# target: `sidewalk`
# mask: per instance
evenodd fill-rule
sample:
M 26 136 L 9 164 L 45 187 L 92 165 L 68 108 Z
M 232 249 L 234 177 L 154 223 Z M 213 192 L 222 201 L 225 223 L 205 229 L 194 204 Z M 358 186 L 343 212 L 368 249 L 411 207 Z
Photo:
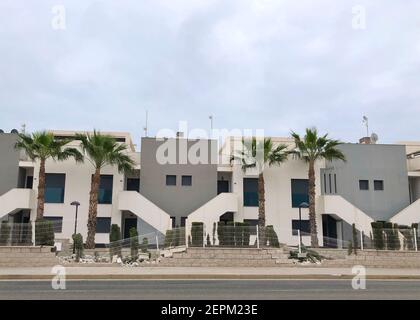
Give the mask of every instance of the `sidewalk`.
M 115 266 L 117 267 L 66 267 L 66 279 L 95 280 L 103 280 L 110 279 L 129 280 L 178 279 L 201 280 L 210 279 L 351 279 L 356 275 L 352 273 L 351 268 L 315 268 L 309 267 L 303 268 L 285 267 L 263 268 L 245 268 L 213 267 L 206 268 L 194 267 L 138 267 L 132 268 Z M 51 268 L 40 267 L 38 268 L 0 268 L 0 280 L 35 280 L 50 279 L 54 276 Z M 366 268 L 367 279 L 420 279 L 420 269 L 390 269 Z

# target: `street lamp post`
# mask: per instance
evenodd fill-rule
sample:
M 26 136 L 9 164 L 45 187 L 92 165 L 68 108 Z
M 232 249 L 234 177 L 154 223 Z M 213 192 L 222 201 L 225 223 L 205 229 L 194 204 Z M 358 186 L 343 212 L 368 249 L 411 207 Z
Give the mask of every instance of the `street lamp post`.
M 301 214 L 301 208 L 307 208 L 309 207 L 308 203 L 304 202 L 301 202 L 299 206 L 299 251 L 301 251 L 302 239 L 302 234 L 301 221 L 302 223 Z
M 72 203 L 71 201 L 71 205 L 76 207 L 75 216 L 74 234 L 75 235 L 77 231 L 77 222 L 78 212 L 78 208 L 80 205 L 81 204 L 77 201 L 73 201 Z M 73 239 L 73 254 L 75 254 L 75 242 Z

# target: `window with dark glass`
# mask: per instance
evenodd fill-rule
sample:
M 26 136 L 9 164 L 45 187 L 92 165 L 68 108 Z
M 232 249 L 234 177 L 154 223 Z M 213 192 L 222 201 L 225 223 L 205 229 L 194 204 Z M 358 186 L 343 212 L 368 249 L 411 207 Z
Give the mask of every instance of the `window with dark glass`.
M 50 216 L 48 217 L 44 216 L 44 219 L 52 222 L 54 233 L 61 233 L 62 231 L 63 217 L 54 216 Z
M 172 217 L 174 216 L 170 217 L 171 221 L 172 228 L 175 228 L 176 226 L 176 217 Z
M 182 186 L 192 186 L 192 176 L 190 175 L 183 175 L 182 178 Z
M 113 176 L 111 175 L 101 175 L 100 178 L 100 183 L 98 197 L 98 203 L 101 204 L 112 204 L 113 183 Z
M 359 189 L 362 190 L 369 190 L 369 181 L 367 180 L 359 180 Z
M 309 220 L 301 220 L 301 226 L 300 231 L 301 229 L 302 236 L 309 235 L 310 235 L 310 225 Z M 299 225 L 300 227 L 300 221 L 298 220 L 292 220 L 292 235 L 298 235 Z
M 251 207 L 258 207 L 258 179 L 256 178 L 244 178 L 243 181 L 243 188 L 244 206 Z
M 300 204 L 304 202 L 309 203 L 309 184 L 308 179 L 292 179 L 291 182 L 291 188 L 292 206 L 293 208 L 297 208 L 301 205 Z
M 374 190 L 384 190 L 384 184 L 383 180 L 374 180 Z
M 110 233 L 111 223 L 111 218 L 107 217 L 98 217 L 96 223 L 96 233 Z
M 176 186 L 176 175 L 166 175 L 166 185 L 169 186 Z
M 127 191 L 135 191 L 139 192 L 140 186 L 140 179 L 138 178 L 127 178 Z
M 65 183 L 65 174 L 47 173 L 45 176 L 45 203 L 64 203 Z
M 181 227 L 185 227 L 187 217 L 181 217 Z

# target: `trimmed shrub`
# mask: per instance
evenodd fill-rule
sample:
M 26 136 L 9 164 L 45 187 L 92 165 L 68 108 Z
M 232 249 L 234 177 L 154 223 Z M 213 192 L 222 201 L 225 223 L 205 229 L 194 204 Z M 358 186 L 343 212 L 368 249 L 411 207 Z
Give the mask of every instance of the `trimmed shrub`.
M 348 241 L 348 247 L 347 254 L 350 255 L 353 253 L 353 246 L 352 241 Z
M 139 243 L 138 236 L 138 232 L 136 228 L 135 227 L 131 227 L 129 231 L 130 239 L 130 244 L 131 258 L 136 259 L 137 259 L 138 255 Z
M 243 238 L 242 245 L 245 246 L 250 246 L 250 234 L 249 223 L 247 222 L 245 222 L 241 225 L 243 225 Z
M 167 230 L 165 236 L 164 244 L 165 248 L 172 247 L 173 245 L 172 246 L 174 235 L 174 230 Z
M 4 221 L 1 223 L 0 230 L 0 245 L 4 246 L 7 245 L 9 240 L 11 228 L 8 222 Z
M 207 246 L 210 247 L 211 245 L 210 236 L 208 233 L 206 238 Z
M 352 245 L 354 254 L 357 255 L 358 242 L 357 235 L 357 230 L 355 225 L 353 222 L 352 227 L 352 235 L 353 241 Z
M 400 244 L 399 236 L 398 225 L 396 224 L 390 224 L 392 225 L 392 229 L 388 231 L 387 229 L 387 239 L 388 237 L 387 244 L 387 248 L 390 250 L 400 250 L 401 245 Z
M 74 244 L 76 257 L 75 258 L 76 262 L 79 262 L 80 258 L 84 257 L 83 256 L 84 247 L 83 242 L 83 238 L 81 234 L 79 233 L 72 235 L 73 242 Z
M 224 246 L 225 244 L 225 239 L 224 226 L 223 222 L 218 222 L 217 225 L 217 235 L 219 242 L 219 246 Z
M 42 220 L 37 220 L 35 223 L 35 241 L 36 245 L 44 246 L 53 246 L 55 237 L 54 232 L 53 226 L 52 222 L 46 219 L 40 219 Z
M 280 246 L 277 235 L 272 225 L 268 225 L 270 226 L 266 226 L 265 231 L 266 245 L 270 246 L 271 247 L 276 247 L 276 248 L 280 247 Z
M 212 242 L 214 246 L 216 243 L 216 231 L 217 225 L 215 221 L 213 224 L 212 237 Z
M 192 222 L 191 231 L 192 246 L 195 247 L 202 247 L 204 239 L 203 240 L 204 233 L 203 226 L 204 226 L 202 222 Z
M 142 243 L 140 247 L 141 248 L 141 252 L 144 253 L 148 252 L 148 238 L 146 237 L 144 237 L 142 241 Z
M 384 248 L 384 243 L 383 226 L 383 222 L 381 221 L 375 221 L 377 222 L 372 222 L 371 224 L 373 232 L 373 236 L 374 248 L 377 250 L 383 250 Z
M 121 232 L 120 227 L 116 224 L 112 224 L 111 227 L 111 231 L 109 236 L 110 244 L 110 254 L 111 258 L 115 255 L 119 256 L 117 257 L 122 257 L 121 248 L 122 250 L 121 237 Z

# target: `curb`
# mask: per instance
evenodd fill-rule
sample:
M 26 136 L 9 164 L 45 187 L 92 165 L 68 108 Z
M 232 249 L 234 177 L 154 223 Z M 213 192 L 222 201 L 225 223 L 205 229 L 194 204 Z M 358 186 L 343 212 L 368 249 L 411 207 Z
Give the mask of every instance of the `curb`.
M 152 275 L 145 275 L 119 274 L 87 275 L 71 275 L 66 275 L 66 279 L 71 280 L 349 280 L 354 278 L 354 275 L 315 275 L 311 274 L 305 275 L 237 275 L 215 274 L 203 275 L 199 274 L 195 275 L 188 274 L 166 275 L 168 274 Z M 18 275 L 0 275 L 0 280 L 52 280 L 55 275 L 44 274 L 42 275 L 20 274 Z M 369 275 L 365 278 L 368 280 L 420 280 L 420 275 Z

